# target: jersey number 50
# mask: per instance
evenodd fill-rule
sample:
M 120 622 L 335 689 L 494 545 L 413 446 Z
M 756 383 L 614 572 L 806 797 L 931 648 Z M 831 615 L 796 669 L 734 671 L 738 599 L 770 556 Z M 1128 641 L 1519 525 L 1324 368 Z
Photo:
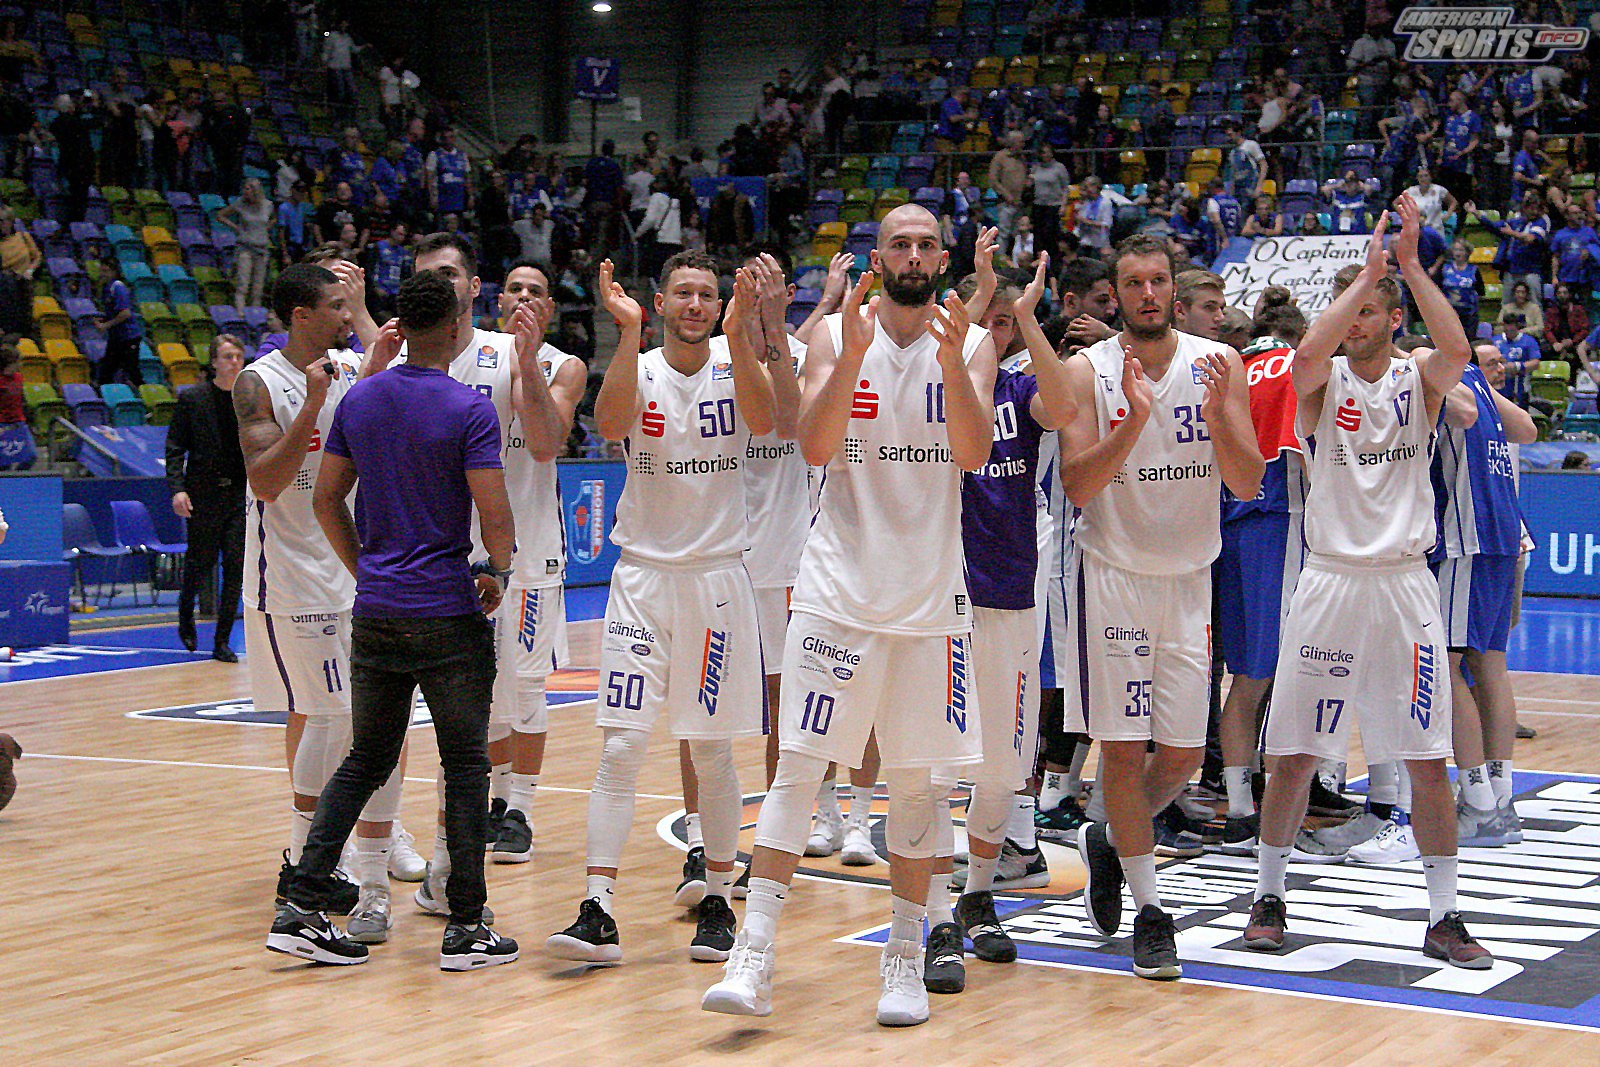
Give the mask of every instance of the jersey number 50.
M 724 398 L 713 401 L 709 400 L 700 402 L 698 406 L 701 437 L 708 438 L 723 436 L 732 436 L 735 431 L 735 410 L 733 398 Z

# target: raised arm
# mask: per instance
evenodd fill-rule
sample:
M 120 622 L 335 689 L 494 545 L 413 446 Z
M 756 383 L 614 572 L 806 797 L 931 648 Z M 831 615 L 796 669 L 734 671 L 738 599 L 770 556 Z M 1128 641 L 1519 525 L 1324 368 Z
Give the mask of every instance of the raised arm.
M 846 295 L 841 312 L 841 348 L 836 354 L 829 330 L 816 330 L 809 346 L 802 376 L 802 399 L 797 428 L 801 451 L 807 463 L 814 466 L 823 466 L 830 462 L 842 444 L 851 415 L 855 386 L 864 356 L 876 330 L 876 296 L 863 309 L 863 301 L 876 276 L 871 270 L 863 273 Z
M 970 321 L 979 320 L 987 309 L 997 287 L 998 280 L 994 267 L 994 255 L 998 240 L 998 229 L 993 226 L 981 229 L 976 239 L 974 253 L 974 273 L 977 280 L 977 286 L 973 294 L 964 304 Z
M 547 297 L 538 297 L 530 304 L 520 305 L 507 325 L 515 340 L 517 374 L 512 381 L 512 403 L 521 423 L 525 448 L 534 459 L 541 462 L 553 461 L 561 454 L 572 426 L 576 408 L 586 387 L 587 373 L 582 361 L 567 361 L 547 384 L 539 358 L 547 327 L 554 313 L 554 303 Z
M 1445 396 L 1459 383 L 1466 366 L 1470 363 L 1472 350 L 1457 313 L 1418 257 L 1418 243 L 1421 224 L 1419 208 L 1408 195 L 1402 194 L 1393 202 L 1403 225 L 1395 249 L 1402 276 L 1422 317 L 1434 346 L 1432 353 L 1418 356 L 1418 367 L 1424 386 L 1429 419 L 1436 420 Z
M 307 371 L 307 395 L 304 405 L 286 431 L 273 418 L 269 387 L 256 372 L 248 368 L 239 375 L 232 394 L 248 479 L 252 490 L 260 501 L 273 502 L 289 486 L 302 465 L 316 434 L 316 422 L 327 395 L 331 374 L 335 372 L 332 363 L 324 361 L 312 365 Z
M 1046 285 L 1049 253 L 1041 253 L 1034 277 L 1014 306 L 1018 331 L 1028 349 L 1032 372 L 1039 388 L 1030 404 L 1030 414 L 1037 423 L 1046 429 L 1057 429 L 1073 420 L 1077 410 L 1066 368 L 1055 348 L 1044 334 L 1036 316 L 1036 307 Z
M 1475 425 L 1480 417 L 1475 395 L 1465 382 L 1459 383 L 1446 394 L 1443 411 L 1443 419 L 1448 426 L 1459 429 L 1469 429 Z
M 789 295 L 788 283 L 778 262 L 770 253 L 764 253 L 752 264 L 759 294 L 759 316 L 762 341 L 759 357 L 764 364 L 772 388 L 774 430 L 782 440 L 792 440 L 796 437 L 800 394 L 786 324 Z
M 1352 284 L 1341 294 L 1311 324 L 1294 353 L 1291 374 L 1297 397 L 1302 404 L 1320 409 L 1320 398 L 1331 374 L 1333 356 L 1348 334 L 1362 306 L 1373 294 L 1379 281 L 1388 274 L 1388 258 L 1382 243 L 1389 219 L 1385 212 L 1380 218 L 1369 241 L 1366 263 Z M 1315 412 L 1303 411 L 1302 424 Z
M 809 345 L 814 331 L 820 328 L 824 317 L 837 311 L 849 286 L 849 271 L 854 264 L 854 257 L 852 253 L 838 252 L 832 258 L 829 265 L 821 299 L 806 320 L 795 331 L 795 337 Z
M 620 331 L 617 348 L 595 401 L 595 427 L 606 440 L 620 441 L 629 434 L 638 415 L 639 395 L 637 385 L 643 318 L 642 307 L 613 279 L 614 265 L 608 258 L 600 265 L 597 289 L 606 309 L 611 312 Z
M 367 308 L 366 299 L 365 272 L 360 267 L 345 260 L 337 260 L 326 265 L 339 279 L 346 306 L 351 309 L 351 328 L 362 344 L 366 356 L 363 360 L 362 376 L 367 376 L 366 365 L 369 361 L 380 330 Z
M 991 454 L 994 434 L 994 385 L 996 373 L 996 355 L 992 338 L 985 337 L 969 361 L 964 358 L 964 348 L 970 325 L 966 307 L 954 293 L 949 293 L 943 306 L 935 305 L 927 330 L 938 340 L 938 357 L 945 390 L 946 430 L 954 461 L 963 471 L 976 471 L 987 462 Z
M 756 275 L 747 268 L 740 268 L 736 273 L 734 295 L 727 308 L 723 323 L 731 360 L 735 404 L 751 433 L 758 436 L 770 433 L 774 429 L 772 383 L 758 353 L 758 345 L 764 343 L 760 333 L 759 285 Z
M 313 495 L 313 512 L 329 543 L 351 575 L 356 576 L 360 549 L 359 534 L 347 503 L 348 495 L 357 482 L 356 467 L 351 459 L 328 451 L 323 457 Z
M 1088 358 L 1080 353 L 1066 360 L 1066 368 L 1072 395 L 1077 404 L 1075 416 L 1061 430 L 1061 479 L 1068 498 L 1075 506 L 1083 507 L 1108 485 L 1121 469 L 1149 418 L 1154 393 L 1137 359 L 1127 355 L 1123 366 L 1122 386 L 1129 408 L 1129 416 L 1101 437 L 1098 429 L 1094 396 L 1096 377 Z

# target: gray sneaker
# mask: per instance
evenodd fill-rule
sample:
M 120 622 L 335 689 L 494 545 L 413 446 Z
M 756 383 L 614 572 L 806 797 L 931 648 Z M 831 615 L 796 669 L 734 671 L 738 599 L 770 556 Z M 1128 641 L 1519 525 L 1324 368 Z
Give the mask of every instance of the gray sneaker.
M 1323 842 L 1310 831 L 1302 829 L 1298 831 L 1292 846 L 1290 860 L 1297 862 L 1320 863 L 1329 864 L 1342 862 L 1349 847 Z
M 1509 798 L 1495 809 L 1495 815 L 1497 822 L 1497 827 L 1504 837 L 1507 844 L 1519 844 L 1523 842 L 1523 834 L 1521 821 L 1515 810 L 1514 802 Z
M 347 936 L 354 941 L 371 944 L 386 942 L 391 925 L 389 886 L 383 884 L 362 885 L 356 909 L 351 912 L 346 931 Z
M 445 892 L 445 884 L 448 880 L 448 875 L 441 879 L 434 877 L 430 862 L 421 886 L 414 895 L 415 904 L 425 913 L 447 917 L 451 914 L 448 899 Z M 492 925 L 495 921 L 494 914 L 489 905 L 484 903 L 481 915 L 481 923 Z
M 1051 884 L 1047 861 L 1038 847 L 1026 852 L 1008 838 L 1003 842 L 992 888 L 993 892 L 1023 888 L 1041 888 Z M 965 891 L 970 868 L 954 872 L 950 884 L 959 891 Z
M 1464 800 L 1458 800 L 1456 811 L 1458 843 L 1460 847 L 1501 847 L 1508 843 L 1506 829 L 1497 810 L 1477 809 Z
M 1355 818 L 1343 824 L 1318 829 L 1310 833 L 1319 843 L 1341 852 L 1372 839 L 1389 821 L 1369 812 L 1364 812 Z

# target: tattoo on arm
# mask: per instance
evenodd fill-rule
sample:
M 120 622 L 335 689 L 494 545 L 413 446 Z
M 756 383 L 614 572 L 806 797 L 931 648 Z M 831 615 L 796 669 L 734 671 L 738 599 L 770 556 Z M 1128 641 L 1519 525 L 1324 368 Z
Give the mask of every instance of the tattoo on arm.
M 233 402 L 240 433 L 240 441 L 247 465 L 282 437 L 282 430 L 273 418 L 270 394 L 264 381 L 255 373 L 246 370 L 238 376 L 233 391 Z

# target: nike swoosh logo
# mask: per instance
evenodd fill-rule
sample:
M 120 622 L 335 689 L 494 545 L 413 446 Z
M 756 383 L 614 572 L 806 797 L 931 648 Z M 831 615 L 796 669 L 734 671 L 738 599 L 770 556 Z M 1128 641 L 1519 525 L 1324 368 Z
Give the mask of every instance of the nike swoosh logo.
M 920 846 L 921 841 L 926 837 L 931 827 L 925 827 L 922 833 L 908 841 L 914 847 Z
M 719 609 L 725 607 L 731 601 L 724 601 L 716 604 L 715 606 Z

